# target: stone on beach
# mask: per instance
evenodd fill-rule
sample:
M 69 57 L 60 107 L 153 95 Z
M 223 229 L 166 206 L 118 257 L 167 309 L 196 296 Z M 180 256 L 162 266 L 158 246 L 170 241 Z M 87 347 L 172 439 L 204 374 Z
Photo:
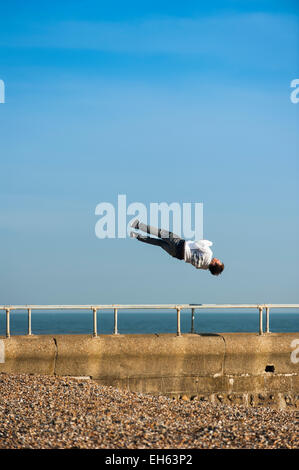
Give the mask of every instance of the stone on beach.
M 1 373 L 0 378 L 0 448 L 93 448 L 118 449 L 125 448 L 134 449 L 149 448 L 153 449 L 200 448 L 298 448 L 298 410 L 279 410 L 268 407 L 248 407 L 237 405 L 214 404 L 197 400 L 187 401 L 126 391 L 99 385 L 91 380 L 49 376 L 13 375 Z

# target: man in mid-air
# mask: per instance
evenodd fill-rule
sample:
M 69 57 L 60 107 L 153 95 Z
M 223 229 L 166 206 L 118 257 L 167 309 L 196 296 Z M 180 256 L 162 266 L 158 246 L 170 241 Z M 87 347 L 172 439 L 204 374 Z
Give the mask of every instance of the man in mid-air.
M 131 237 L 148 244 L 159 246 L 173 257 L 191 264 L 198 269 L 209 270 L 213 275 L 217 275 L 221 274 L 224 268 L 224 264 L 217 258 L 213 258 L 213 254 L 210 248 L 212 246 L 212 242 L 207 240 L 191 241 L 187 241 L 169 231 L 157 228 L 142 223 L 138 220 L 135 220 L 131 225 L 132 228 L 153 235 L 159 238 L 153 238 L 148 236 L 144 236 L 132 231 L 130 234 Z

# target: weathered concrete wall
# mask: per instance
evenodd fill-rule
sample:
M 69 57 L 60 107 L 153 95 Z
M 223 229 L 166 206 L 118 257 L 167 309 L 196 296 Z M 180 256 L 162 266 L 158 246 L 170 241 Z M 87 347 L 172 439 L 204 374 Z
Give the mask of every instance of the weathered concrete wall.
M 0 372 L 80 376 L 88 376 L 102 384 L 135 391 L 167 395 L 175 398 L 209 400 L 216 402 L 241 403 L 248 405 L 264 404 L 285 407 L 299 407 L 299 365 L 291 362 L 291 342 L 299 337 L 299 333 L 271 334 L 266 335 L 234 333 L 229 334 L 209 335 L 186 334 L 179 337 L 175 335 L 101 335 L 95 338 L 88 335 L 16 336 L 9 338 L 2 338 L 5 351 L 5 362 L 0 364 Z
M 14 336 L 10 338 L 6 338 L 0 337 L 4 344 L 4 362 L 0 364 L 0 372 L 15 373 L 37 374 L 52 375 L 56 372 L 54 371 L 55 363 L 55 358 L 57 353 L 57 349 L 53 338 L 48 336 Z

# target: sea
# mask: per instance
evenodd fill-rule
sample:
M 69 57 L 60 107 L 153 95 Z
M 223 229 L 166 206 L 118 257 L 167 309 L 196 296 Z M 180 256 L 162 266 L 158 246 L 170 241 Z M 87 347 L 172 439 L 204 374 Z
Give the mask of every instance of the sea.
M 42 311 L 44 312 L 32 310 L 32 333 L 37 335 L 66 334 L 91 334 L 93 330 L 93 315 L 91 311 Z M 259 313 L 243 311 L 210 311 L 195 311 L 194 332 L 199 334 L 210 333 L 239 332 L 259 332 Z M 177 323 L 176 311 L 172 312 L 166 311 L 135 311 L 131 312 L 118 310 L 118 334 L 149 334 L 176 333 Z M 270 332 L 299 332 L 299 311 L 274 311 L 270 312 Z M 28 333 L 28 313 L 12 311 L 10 315 L 10 325 L 11 335 L 23 335 Z M 109 311 L 98 311 L 97 328 L 98 334 L 112 334 L 114 327 L 114 313 Z M 191 313 L 187 311 L 181 311 L 181 333 L 191 333 Z M 4 336 L 6 331 L 6 325 L 5 312 L 0 311 L 0 336 Z M 263 321 L 264 331 L 266 326 L 265 312 Z

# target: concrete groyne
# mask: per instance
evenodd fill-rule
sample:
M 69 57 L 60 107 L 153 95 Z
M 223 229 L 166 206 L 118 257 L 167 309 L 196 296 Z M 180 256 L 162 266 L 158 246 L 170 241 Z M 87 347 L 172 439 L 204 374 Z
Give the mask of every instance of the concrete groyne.
M 299 364 L 294 358 L 294 345 L 299 337 L 299 333 L 273 333 L 261 335 L 256 333 L 222 333 L 220 334 L 196 334 L 126 335 L 56 335 L 0 337 L 4 358 L 0 366 L 0 372 L 68 376 L 87 376 L 101 384 L 127 390 L 155 394 L 160 394 L 175 398 L 207 400 L 214 402 L 244 404 L 248 406 L 259 405 L 276 406 L 282 408 L 299 408 L 299 379 L 298 374 Z

